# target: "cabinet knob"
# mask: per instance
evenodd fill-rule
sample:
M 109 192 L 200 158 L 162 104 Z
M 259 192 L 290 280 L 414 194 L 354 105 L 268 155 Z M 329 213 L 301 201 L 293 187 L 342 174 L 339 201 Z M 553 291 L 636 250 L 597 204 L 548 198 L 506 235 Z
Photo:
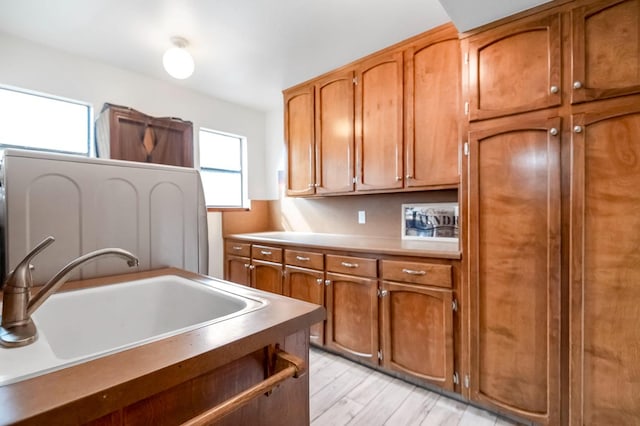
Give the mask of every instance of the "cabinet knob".
M 395 179 L 397 182 L 402 180 L 402 177 L 398 176 L 396 176 Z
M 314 184 L 313 186 L 317 188 L 318 187 L 320 187 L 320 184 L 318 183 Z
M 575 127 L 574 125 L 573 131 L 576 133 L 581 133 L 583 131 L 583 127 L 578 125 L 576 125 Z
M 579 89 L 583 87 L 582 82 L 578 81 L 575 81 L 573 84 L 573 88 L 575 89 Z
M 553 136 L 559 135 L 558 134 L 559 132 L 557 128 L 551 128 L 549 131 L 549 133 Z
M 322 278 L 318 278 L 316 281 L 318 285 L 322 285 L 324 281 Z
M 250 268 L 251 265 L 249 264 L 244 264 L 245 269 L 246 268 Z
M 314 186 L 314 184 L 313 183 L 309 183 L 308 186 L 308 188 L 313 188 Z
M 411 174 L 407 174 L 406 177 L 406 179 L 413 179 L 413 176 Z
M 325 286 L 329 286 L 331 283 L 332 282 L 328 279 L 324 281 Z
M 253 265 L 249 265 L 249 269 L 252 270 L 256 269 L 255 268 L 255 266 Z
M 559 87 L 554 85 L 553 84 L 550 88 L 550 93 L 555 94 L 557 94 L 559 91 Z

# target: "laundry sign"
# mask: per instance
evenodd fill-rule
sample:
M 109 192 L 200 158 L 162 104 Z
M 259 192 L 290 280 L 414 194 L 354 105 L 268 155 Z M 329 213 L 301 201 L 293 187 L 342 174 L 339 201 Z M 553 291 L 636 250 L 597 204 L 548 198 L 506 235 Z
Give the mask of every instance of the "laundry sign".
M 420 204 L 402 204 L 402 238 L 407 239 L 423 239 L 428 240 L 457 241 L 459 237 L 459 209 L 457 203 L 424 203 Z

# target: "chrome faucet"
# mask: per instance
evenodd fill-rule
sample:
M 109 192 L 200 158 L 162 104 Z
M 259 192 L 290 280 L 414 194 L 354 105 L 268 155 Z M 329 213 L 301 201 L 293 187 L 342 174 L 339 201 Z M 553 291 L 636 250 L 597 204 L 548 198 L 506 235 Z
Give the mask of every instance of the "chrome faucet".
M 2 314 L 0 324 L 0 345 L 9 347 L 24 346 L 36 340 L 37 330 L 31 318 L 32 313 L 40 306 L 58 289 L 68 280 L 69 276 L 74 269 L 98 257 L 114 255 L 125 259 L 130 267 L 137 266 L 139 262 L 137 257 L 125 250 L 117 248 L 108 248 L 96 250 L 81 256 L 71 261 L 45 283 L 41 290 L 31 300 L 30 291 L 33 284 L 31 273 L 32 266 L 30 260 L 55 241 L 54 237 L 49 236 L 31 251 L 9 274 L 3 286 L 3 295 Z

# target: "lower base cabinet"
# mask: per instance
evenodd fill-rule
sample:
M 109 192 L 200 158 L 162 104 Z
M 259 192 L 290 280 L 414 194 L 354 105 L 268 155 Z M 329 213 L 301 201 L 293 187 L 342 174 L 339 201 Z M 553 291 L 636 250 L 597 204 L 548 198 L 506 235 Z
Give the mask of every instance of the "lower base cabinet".
M 284 295 L 289 297 L 324 306 L 325 297 L 324 296 L 325 287 L 324 272 L 309 269 L 287 266 L 285 268 Z M 310 326 L 310 341 L 317 345 L 324 345 L 324 322 Z
M 378 290 L 377 279 L 366 278 L 334 273 L 327 273 L 326 300 L 327 315 L 326 334 L 326 347 L 357 357 L 360 361 L 378 365 Z
M 453 391 L 454 363 L 452 290 L 437 289 L 416 285 L 383 281 L 381 285 L 381 312 L 382 366 L 389 369 L 413 376 L 447 390 Z
M 282 264 L 263 261 L 259 261 L 253 260 L 251 267 L 251 287 L 277 294 L 282 294 L 283 275 Z
M 250 287 L 250 266 L 251 260 L 247 257 L 242 257 L 230 255 L 227 255 L 225 259 L 226 267 L 226 275 L 225 279 L 232 282 Z
M 310 326 L 310 342 L 354 360 L 392 372 L 411 381 L 434 386 L 447 391 L 460 392 L 460 386 L 453 383 L 457 367 L 454 340 L 455 291 L 459 288 L 458 261 L 409 257 L 363 254 L 359 256 L 337 254 L 338 250 L 310 250 L 293 246 L 278 247 L 250 244 L 251 261 L 248 265 L 236 252 L 249 250 L 237 241 L 228 245 L 225 259 L 227 279 L 234 277 L 241 279 L 250 271 L 250 282 L 253 287 L 323 306 L 327 309 L 327 321 Z

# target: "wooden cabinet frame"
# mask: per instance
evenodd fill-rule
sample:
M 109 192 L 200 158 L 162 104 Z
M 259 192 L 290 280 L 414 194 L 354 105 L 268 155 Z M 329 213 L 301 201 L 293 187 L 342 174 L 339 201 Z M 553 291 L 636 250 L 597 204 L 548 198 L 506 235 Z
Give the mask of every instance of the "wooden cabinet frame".
M 561 264 L 560 241 L 561 237 L 560 148 L 561 118 L 543 119 L 522 118 L 511 123 L 487 130 L 469 133 L 469 175 L 465 186 L 469 197 L 468 216 L 468 259 L 470 342 L 470 398 L 503 411 L 546 424 L 558 424 L 560 420 L 560 379 L 561 369 L 560 334 L 560 311 L 561 301 L 560 268 Z M 487 295 L 481 277 L 481 268 L 492 273 L 492 298 L 506 297 L 514 284 L 505 281 L 516 264 L 499 265 L 481 249 L 481 242 L 490 234 L 480 226 L 483 215 L 504 221 L 513 220 L 514 211 L 509 211 L 510 198 L 519 194 L 501 193 L 501 202 L 490 207 L 495 210 L 486 213 L 479 210 L 480 200 L 487 195 L 480 193 L 480 155 L 484 139 L 490 141 L 502 135 L 510 135 L 516 132 L 544 132 L 546 136 L 546 162 L 538 159 L 536 152 L 517 152 L 514 146 L 516 168 L 535 171 L 539 168 L 546 170 L 547 178 L 546 188 L 538 188 L 546 200 L 545 217 L 540 218 L 545 234 L 538 237 L 544 239 L 545 261 L 530 272 L 541 277 L 539 284 L 529 284 L 529 291 L 538 285 L 545 286 L 544 300 L 534 302 L 543 304 L 545 309 L 535 308 L 546 313 L 539 323 L 530 324 L 544 331 L 546 351 L 535 354 L 528 354 L 530 363 L 545 372 L 544 385 L 537 383 L 535 389 L 522 385 L 529 392 L 535 392 L 538 403 L 543 398 L 546 409 L 542 412 L 524 409 L 499 398 L 510 392 L 504 388 L 506 383 L 516 384 L 523 381 L 513 370 L 520 371 L 521 365 L 515 361 L 516 352 L 509 352 L 508 347 L 483 346 L 490 336 L 493 341 L 509 341 L 515 349 L 521 348 L 518 335 L 514 335 L 514 326 L 524 332 L 523 324 L 506 316 L 509 311 L 515 316 L 518 312 L 511 304 L 506 307 L 488 306 L 481 301 L 481 294 Z M 521 245 L 541 244 L 536 236 L 537 228 L 523 227 L 508 245 L 507 250 L 515 250 Z M 505 308 L 501 324 L 494 318 L 489 326 L 481 321 L 481 310 L 490 308 L 495 312 Z M 491 370 L 480 366 L 486 356 L 491 361 Z M 483 391 L 484 385 L 499 395 L 491 395 Z M 508 360 L 508 365 L 500 365 L 499 359 Z M 546 389 L 546 394 L 540 395 L 540 388 Z M 514 252 L 513 262 L 517 262 L 517 252 Z M 512 222 L 508 236 L 515 228 Z M 499 164 L 492 156 L 489 161 Z M 508 145 L 501 149 L 511 149 Z M 543 361 L 544 368 L 539 367 Z
M 383 356 L 382 365 L 386 368 L 408 374 L 447 390 L 453 391 L 454 363 L 452 291 L 417 285 L 385 281 L 381 281 L 381 334 Z M 396 318 L 406 322 L 411 322 L 412 318 L 402 317 L 410 307 L 420 312 L 420 317 L 413 318 L 415 327 L 396 327 L 394 323 Z M 401 301 L 394 305 L 396 295 L 412 295 L 417 306 L 400 306 Z M 438 317 L 440 328 L 428 322 L 425 317 Z M 433 364 L 441 365 L 441 369 L 435 371 Z M 417 302 L 418 297 L 424 304 L 418 307 Z M 425 303 L 427 301 L 432 302 L 431 306 Z M 430 313 L 429 308 L 436 310 Z M 420 348 L 425 349 L 421 353 Z
M 572 34 L 572 43 L 571 52 L 572 56 L 571 81 L 573 86 L 571 90 L 571 102 L 576 103 L 636 93 L 640 93 L 640 77 L 637 70 L 640 53 L 635 46 L 628 46 L 635 54 L 635 73 L 633 63 L 618 64 L 619 60 L 629 59 L 633 62 L 633 56 L 618 51 L 619 46 L 615 46 L 610 43 L 602 43 L 601 49 L 611 52 L 608 63 L 622 67 L 635 77 L 635 81 L 627 81 L 623 87 L 609 87 L 603 82 L 598 86 L 590 84 L 587 80 L 589 72 L 587 62 L 588 55 L 587 48 L 587 21 L 601 14 L 612 12 L 617 8 L 629 5 L 629 11 L 620 10 L 617 15 L 607 22 L 603 21 L 600 30 L 606 31 L 610 33 L 616 30 L 615 26 L 619 18 L 623 17 L 636 22 L 636 32 L 640 30 L 640 2 L 636 0 L 606 0 L 573 8 L 571 12 Z M 632 35 L 627 35 L 627 39 L 631 40 Z M 625 41 L 617 40 L 619 44 Z M 633 15 L 635 6 L 635 16 Z M 622 34 L 617 35 L 622 38 Z
M 471 37 L 468 42 L 469 96 L 469 119 L 473 121 L 531 111 L 561 105 L 561 47 L 562 43 L 561 30 L 561 18 L 560 13 L 554 12 L 542 17 L 537 16 L 491 29 L 477 36 Z M 547 42 L 546 48 L 548 64 L 537 64 L 545 67 L 546 80 L 540 92 L 536 92 L 537 99 L 531 100 L 531 96 L 524 97 L 520 104 L 507 107 L 499 107 L 489 108 L 483 106 L 483 99 L 490 94 L 483 93 L 480 86 L 483 78 L 481 71 L 480 56 L 486 49 L 495 47 L 500 43 L 504 44 L 512 42 L 513 46 L 508 45 L 504 48 L 519 49 L 523 43 L 518 38 L 541 31 L 545 33 Z M 499 96 L 510 101 L 514 94 L 505 93 L 512 87 L 501 87 Z M 505 69 L 515 76 L 522 70 L 516 69 Z M 519 53 L 523 58 L 527 53 Z M 509 82 L 498 82 L 503 83 L 507 86 Z

